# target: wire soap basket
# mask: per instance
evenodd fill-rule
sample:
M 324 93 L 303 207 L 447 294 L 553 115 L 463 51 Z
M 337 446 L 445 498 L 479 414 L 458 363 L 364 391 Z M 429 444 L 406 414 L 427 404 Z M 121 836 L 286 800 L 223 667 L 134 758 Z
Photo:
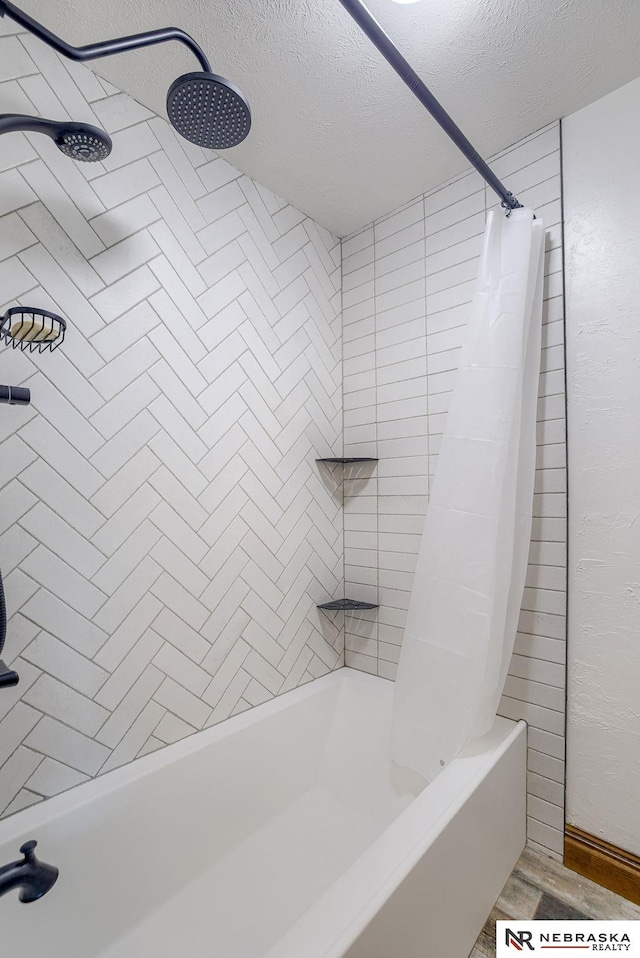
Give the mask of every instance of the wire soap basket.
M 64 340 L 66 329 L 66 323 L 64 319 L 56 314 L 43 309 L 27 307 L 11 307 L 0 319 L 0 340 L 4 340 L 5 344 L 23 350 L 43 352 L 47 350 L 51 351 L 57 348 Z

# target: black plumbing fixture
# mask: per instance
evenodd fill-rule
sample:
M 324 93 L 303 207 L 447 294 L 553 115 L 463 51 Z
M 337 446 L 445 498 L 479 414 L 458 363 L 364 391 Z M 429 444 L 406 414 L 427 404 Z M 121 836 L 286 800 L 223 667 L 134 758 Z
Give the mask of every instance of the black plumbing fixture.
M 20 888 L 19 900 L 24 903 L 31 903 L 47 894 L 58 879 L 59 871 L 57 867 L 39 861 L 35 854 L 36 841 L 29 841 L 21 846 L 20 851 L 24 858 L 0 868 L 0 897 L 15 888 Z
M 47 350 L 51 351 L 57 348 L 64 340 L 66 329 L 66 321 L 56 314 L 47 310 L 31 307 L 12 307 L 7 310 L 4 316 L 0 316 L 0 341 L 4 339 L 5 344 L 23 350 L 43 352 Z
M 18 131 L 39 133 L 47 135 L 52 139 L 60 151 L 70 158 L 82 162 L 93 162 L 105 159 L 111 152 L 112 142 L 107 133 L 97 127 L 87 124 L 65 121 L 60 122 L 32 116 L 16 114 L 2 114 L 0 118 L 0 134 Z
M 501 182 L 401 53 L 361 0 L 339 0 L 343 6 L 366 35 L 409 88 L 467 159 L 500 198 L 502 207 L 509 213 L 522 205 L 512 193 Z
M 7 625 L 6 605 L 4 589 L 1 570 L 0 571 L 0 688 L 7 687 L 11 687 L 17 685 L 19 681 L 19 677 L 17 673 L 6 665 L 1 658 L 6 639 Z
M 209 61 L 199 44 L 187 33 L 177 28 L 166 28 L 77 47 L 73 47 L 7 0 L 0 0 L 0 16 L 8 16 L 66 57 L 76 61 L 83 62 L 174 40 L 181 42 L 188 47 L 200 63 L 201 71 L 180 76 L 170 87 L 167 99 L 167 112 L 170 121 L 178 133 L 191 142 L 208 149 L 222 150 L 237 145 L 247 137 L 251 124 L 251 113 L 246 97 L 229 81 L 213 73 Z
M 241 91 L 229 81 L 210 72 L 194 72 L 180 77 L 173 82 L 167 95 L 167 111 L 170 122 L 184 138 L 206 149 L 220 150 L 232 147 L 243 141 L 249 133 L 251 122 L 250 108 Z
M 0 403 L 14 405 L 29 405 L 31 397 L 29 388 L 23 387 L 14 387 L 6 385 L 0 385 Z

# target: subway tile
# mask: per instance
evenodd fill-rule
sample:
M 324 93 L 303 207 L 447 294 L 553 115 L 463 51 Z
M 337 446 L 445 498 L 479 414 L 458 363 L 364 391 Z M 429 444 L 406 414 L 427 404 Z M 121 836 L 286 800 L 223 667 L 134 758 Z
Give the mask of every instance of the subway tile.
M 383 660 L 379 660 L 378 665 L 378 676 L 395 682 L 398 667 L 396 663 L 388 662 Z
M 564 590 L 560 591 L 545 589 L 538 587 L 534 589 L 525 587 L 523 595 L 522 606 L 523 610 L 535 612 L 551 613 L 560 616 L 564 614 L 565 608 L 565 599 Z
M 374 353 L 367 353 L 374 359 L 376 367 L 380 373 L 387 366 L 395 366 L 410 361 L 414 362 L 420 358 L 426 357 L 426 343 L 423 327 L 420 335 L 410 339 L 405 339 L 387 346 L 382 346 Z
M 427 192 L 425 196 L 425 216 L 428 220 L 438 211 L 445 209 L 462 200 L 484 189 L 484 182 L 477 171 L 470 171 L 454 178 L 450 181 Z
M 449 248 L 476 236 L 483 234 L 485 225 L 485 211 L 478 211 L 462 220 L 458 220 L 454 217 L 444 218 L 440 224 L 442 229 L 427 234 L 425 242 L 425 252 L 427 257 L 433 254 Z
M 165 643 L 153 659 L 153 664 L 168 676 L 175 680 L 195 695 L 200 697 L 210 682 L 210 675 L 172 645 Z
M 424 281 L 422 278 L 416 279 L 409 278 L 407 282 L 397 287 L 381 293 L 376 298 L 376 312 L 384 313 L 392 310 L 398 310 L 408 306 L 411 309 L 420 308 L 411 304 L 423 303 L 425 294 L 424 285 Z
M 411 262 L 404 263 L 391 270 L 381 274 L 379 270 L 376 270 L 375 287 L 375 294 L 378 302 L 384 309 L 385 295 L 399 290 L 404 287 L 411 287 L 419 290 L 419 296 L 410 295 L 412 300 L 424 294 L 424 265 L 421 257 Z
M 528 769 L 532 772 L 564 787 L 565 775 L 565 764 L 563 760 L 535 749 L 530 746 L 528 749 Z M 563 795 L 561 801 L 555 802 L 561 805 L 564 801 Z
M 531 816 L 527 820 L 527 832 L 529 840 L 533 842 L 546 853 L 552 852 L 561 857 L 560 861 L 564 855 L 564 830 L 562 825 L 556 827 L 540 821 Z M 557 813 L 552 817 L 557 826 L 558 818 Z
M 149 191 L 154 187 L 159 185 L 160 180 L 149 160 L 145 157 L 131 163 L 122 169 L 112 171 L 92 181 L 92 187 L 106 208 L 112 208 Z
M 90 225 L 100 238 L 105 246 L 109 246 L 120 241 L 157 221 L 161 214 L 147 194 L 142 194 L 96 216 L 90 221 Z
M 464 283 L 475 282 L 478 270 L 478 260 L 474 258 L 441 269 L 429 276 L 426 282 L 426 288 L 428 305 L 436 312 L 439 307 L 436 294 L 449 290 Z
M 485 201 L 484 196 L 484 191 L 480 189 L 438 210 L 432 210 L 426 219 L 426 234 L 429 239 L 439 233 L 447 231 L 452 225 L 462 221 L 467 224 L 466 229 L 473 229 L 474 225 L 467 221 L 484 212 Z M 440 249 L 450 244 L 448 235 L 440 238 Z M 429 204 L 428 199 L 424 205 Z
M 398 439 L 417 436 L 422 437 L 427 435 L 427 419 L 426 415 L 412 415 L 397 419 L 391 419 L 378 423 L 378 437 L 380 441 L 391 439 Z
M 36 753 L 30 752 L 31 756 L 40 763 L 26 783 L 27 787 L 45 797 L 49 797 L 88 781 L 88 776 L 74 769 L 51 758 L 42 759 Z
M 63 681 L 83 694 L 92 697 L 105 681 L 108 673 L 53 636 L 42 631 L 23 652 L 24 658 L 40 668 Z
M 354 668 L 371 674 L 376 675 L 378 671 L 378 665 L 377 658 L 371 655 L 367 655 L 359 652 L 345 650 L 345 663 L 346 667 Z
M 555 663 L 564 666 L 566 662 L 566 651 L 564 641 L 556 639 L 552 639 L 542 636 L 529 635 L 519 631 L 516 636 L 515 647 L 515 653 L 532 659 L 542 660 L 542 663 Z M 535 669 L 535 662 L 529 662 L 531 669 Z
M 21 518 L 20 524 L 40 542 L 49 547 L 53 552 L 79 572 L 84 573 L 90 578 L 104 563 L 105 557 L 80 534 L 73 529 L 43 502 L 39 502 Z
M 382 401 L 378 407 L 378 416 L 380 422 L 394 421 L 405 419 L 414 419 L 418 417 L 426 416 L 428 409 L 427 397 L 423 394 L 409 398 L 393 401 Z
M 527 787 L 528 795 L 541 799 L 546 802 L 562 807 L 564 807 L 564 783 L 560 783 L 547 778 L 539 774 L 529 770 L 527 776 Z
M 127 763 L 133 760 L 165 714 L 163 708 L 153 701 L 149 701 L 143 709 L 100 770 L 103 773 Z
M 192 628 L 199 631 L 209 616 L 208 608 L 196 599 L 165 571 L 153 584 L 152 591 L 155 596 L 163 601 L 168 608 L 172 610 Z
M 179 718 L 198 728 L 203 727 L 209 716 L 211 710 L 204 702 L 171 678 L 167 676 L 154 696 L 154 700 L 165 707 Z
M 564 716 L 562 712 L 524 701 L 513 699 L 503 694 L 497 713 L 513 720 L 525 719 L 532 727 L 560 736 L 564 735 Z
M 424 220 L 424 206 L 422 196 L 416 200 L 408 204 L 399 211 L 390 214 L 375 222 L 374 227 L 375 242 L 377 247 L 379 243 L 390 237 L 415 224 L 421 224 Z
M 566 552 L 566 543 L 532 541 L 530 545 L 529 559 L 529 563 L 550 566 L 556 566 L 562 568 L 566 568 L 567 557 Z
M 106 748 L 94 740 L 46 715 L 25 740 L 25 745 L 30 748 L 88 775 L 95 775 L 109 754 Z
M 0 204 L 0 212 L 7 212 L 9 208 L 14 210 L 27 203 L 26 189 L 30 195 L 32 202 L 38 199 L 43 203 L 60 226 L 85 257 L 89 258 L 104 250 L 104 244 L 88 222 L 85 216 L 42 160 L 21 167 L 22 176 L 16 171 L 9 171 L 15 173 L 17 180 L 10 183 L 6 181 L 7 173 L 1 174 L 6 188 L 11 188 L 13 199 L 9 207 L 5 204 Z M 100 204 L 93 212 L 100 211 L 105 207 Z M 29 184 L 26 188 L 25 181 Z
M 4 765 L 25 738 L 37 724 L 42 714 L 22 702 L 17 702 L 3 720 L 3 736 L 0 745 L 0 765 Z
M 22 563 L 22 568 L 37 582 L 81 614 L 91 618 L 105 600 L 105 595 L 79 573 L 42 545 L 38 545 L 36 549 L 30 553 Z
M 159 288 L 160 284 L 147 264 L 137 268 L 92 297 L 92 305 L 105 322 L 109 323 L 121 316 L 146 299 Z
M 107 710 L 73 689 L 68 685 L 48 675 L 42 675 L 28 690 L 23 697 L 23 701 L 42 712 L 93 738 L 108 716 Z
M 349 257 L 363 250 L 374 245 L 374 231 L 373 224 L 347 237 L 342 240 L 343 261 L 347 262 Z
M 378 348 L 383 349 L 388 346 L 397 346 L 410 341 L 424 339 L 426 332 L 425 310 L 422 298 L 401 307 L 378 313 L 375 320 L 376 326 L 376 340 Z
M 54 470 L 65 477 L 77 491 L 86 497 L 90 497 L 99 487 L 102 481 L 99 474 L 66 438 L 41 417 L 32 420 L 22 428 L 20 441 L 14 437 L 14 449 L 10 461 L 22 468 L 27 465 L 38 455 Z M 29 450 L 22 445 L 22 441 L 28 443 Z
M 560 712 L 564 712 L 565 704 L 565 695 L 563 687 L 556 687 L 532 680 L 528 678 L 523 678 L 510 674 L 506 680 L 504 688 L 504 695 L 520 701 L 537 705 Z
M 158 614 L 162 605 L 156 597 L 147 593 L 140 600 L 137 604 L 110 636 L 95 658 L 95 663 L 109 671 L 113 672 L 141 638 Z
M 400 248 L 392 248 L 385 255 L 378 244 L 375 251 L 375 274 L 377 279 L 389 274 L 397 278 L 399 270 L 411 265 L 419 263 L 420 267 L 419 275 L 424 276 L 424 241 L 421 230 L 407 235 L 405 239 L 410 240 L 409 244 Z M 381 288 L 377 287 L 378 293 Z
M 538 728 L 531 727 L 528 731 L 528 743 L 530 748 L 549 756 L 556 760 L 564 762 L 565 750 L 564 733 L 554 734 Z
M 417 370 L 418 374 L 417 378 L 410 378 L 387 382 L 378 382 L 377 389 L 377 403 L 381 406 L 395 404 L 404 400 L 415 399 L 421 400 L 425 397 L 426 385 L 426 370 L 421 362 Z
M 154 735 L 160 740 L 160 744 L 172 744 L 195 732 L 195 728 L 167 711 L 154 730 Z
M 360 655 L 376 658 L 378 655 L 378 643 L 376 639 L 364 637 L 347 632 L 345 639 L 345 653 L 348 654 L 354 653 Z
M 165 674 L 150 664 L 135 680 L 122 699 L 112 711 L 108 719 L 97 734 L 97 740 L 110 748 L 114 749 L 124 738 L 135 723 L 149 701 L 164 680 Z
M 42 760 L 42 756 L 20 745 L 6 761 L 0 769 L 0 810 L 10 815 L 11 811 L 19 810 L 14 805 L 12 809 L 12 801 L 16 793 L 22 794 L 22 788 L 35 770 Z M 32 803 L 26 800 L 19 806 L 23 808 Z
M 565 592 L 566 588 L 566 571 L 564 567 L 549 566 L 529 565 L 527 575 L 526 586 L 530 589 L 546 589 L 561 592 Z
M 561 831 L 564 827 L 564 811 L 563 807 L 529 793 L 528 797 L 527 806 L 528 816 L 544 824 Z

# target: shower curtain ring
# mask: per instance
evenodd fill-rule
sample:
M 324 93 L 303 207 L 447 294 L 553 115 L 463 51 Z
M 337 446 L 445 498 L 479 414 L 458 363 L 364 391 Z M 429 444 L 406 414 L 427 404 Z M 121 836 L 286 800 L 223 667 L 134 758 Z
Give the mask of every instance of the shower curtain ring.
M 500 204 L 505 213 L 505 215 L 507 218 L 511 215 L 513 208 L 510 204 L 505 201 L 507 200 L 502 200 L 501 204 Z M 510 197 L 514 195 L 510 192 L 508 195 Z

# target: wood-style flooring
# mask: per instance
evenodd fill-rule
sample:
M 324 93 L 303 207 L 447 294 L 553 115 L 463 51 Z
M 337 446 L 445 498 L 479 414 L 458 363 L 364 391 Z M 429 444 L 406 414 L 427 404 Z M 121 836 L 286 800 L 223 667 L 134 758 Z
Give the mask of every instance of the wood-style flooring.
M 524 920 L 539 919 L 574 920 L 581 919 L 602 920 L 617 919 L 640 920 L 640 907 L 564 867 L 561 863 L 530 848 L 526 848 L 506 884 L 477 941 L 469 958 L 496 958 L 495 929 L 497 920 L 516 919 Z

